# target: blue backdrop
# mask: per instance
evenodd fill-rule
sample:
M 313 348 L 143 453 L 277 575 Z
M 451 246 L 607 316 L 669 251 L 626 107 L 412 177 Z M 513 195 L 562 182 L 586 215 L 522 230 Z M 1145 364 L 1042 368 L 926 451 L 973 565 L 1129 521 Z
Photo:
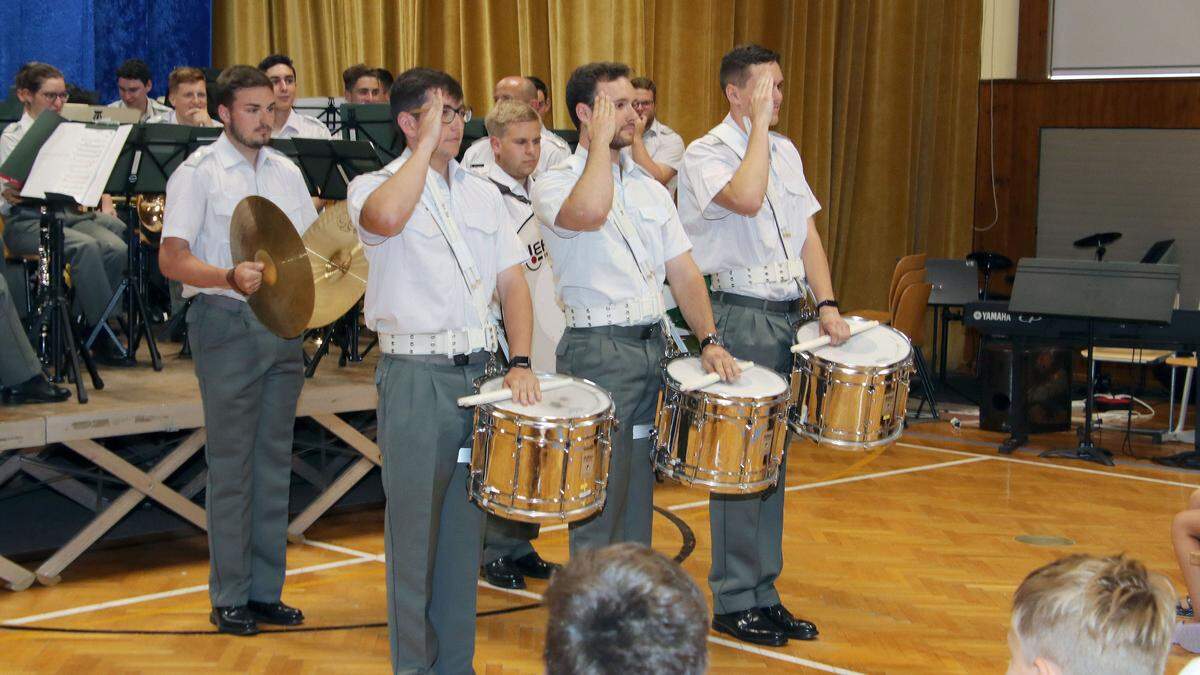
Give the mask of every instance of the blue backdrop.
M 0 98 L 6 97 L 14 75 L 22 63 L 33 60 L 50 63 L 63 71 L 68 81 L 86 89 L 99 91 L 102 104 L 118 99 L 115 70 L 127 58 L 141 58 L 150 65 L 153 75 L 152 96 L 166 95 L 167 76 L 173 68 L 183 65 L 206 67 L 211 65 L 212 0 L 0 0 L 0 23 L 4 34 L 0 41 Z

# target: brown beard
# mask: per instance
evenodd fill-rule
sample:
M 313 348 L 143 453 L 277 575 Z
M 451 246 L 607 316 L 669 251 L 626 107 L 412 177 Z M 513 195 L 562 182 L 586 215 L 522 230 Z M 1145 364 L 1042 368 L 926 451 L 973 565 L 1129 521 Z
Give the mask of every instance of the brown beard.
M 236 125 L 230 124 L 228 130 L 232 137 L 239 143 L 247 147 L 254 149 L 259 149 L 269 144 L 269 140 L 262 142 L 256 140 L 252 140 L 243 136 L 238 129 Z

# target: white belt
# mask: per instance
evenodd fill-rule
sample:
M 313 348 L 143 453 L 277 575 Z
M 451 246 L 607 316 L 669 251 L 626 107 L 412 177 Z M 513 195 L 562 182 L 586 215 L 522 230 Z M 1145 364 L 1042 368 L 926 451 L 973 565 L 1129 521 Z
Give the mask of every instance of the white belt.
M 648 319 L 658 319 L 664 312 L 661 296 L 657 294 L 652 294 L 607 305 L 586 307 L 565 306 L 565 319 L 567 327 L 591 327 L 613 325 L 633 325 L 644 322 Z
M 737 291 L 749 287 L 788 282 L 795 280 L 804 281 L 805 277 L 803 262 L 798 259 L 780 261 L 761 266 L 720 271 L 712 275 L 712 289 L 723 291 Z
M 490 325 L 485 327 L 457 330 L 449 330 L 437 333 L 393 334 L 379 333 L 378 340 L 380 349 L 384 354 L 403 355 L 421 355 L 444 354 L 448 356 L 459 354 L 467 354 L 482 350 L 495 351 L 497 343 L 497 334 L 494 326 Z

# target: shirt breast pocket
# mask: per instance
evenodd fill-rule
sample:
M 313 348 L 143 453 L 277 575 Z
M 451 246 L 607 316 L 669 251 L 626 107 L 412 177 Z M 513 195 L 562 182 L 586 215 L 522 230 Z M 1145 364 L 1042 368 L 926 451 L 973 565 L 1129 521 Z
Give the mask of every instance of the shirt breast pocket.
M 659 230 L 663 228 L 668 220 L 670 215 L 668 209 L 662 206 L 643 206 L 638 209 L 639 218 L 648 229 L 655 230 Z

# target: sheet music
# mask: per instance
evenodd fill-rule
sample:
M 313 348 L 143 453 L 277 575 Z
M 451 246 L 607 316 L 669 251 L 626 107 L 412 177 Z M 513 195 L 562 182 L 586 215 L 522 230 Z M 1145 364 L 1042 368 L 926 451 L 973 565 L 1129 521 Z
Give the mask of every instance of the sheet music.
M 98 205 L 105 186 L 132 126 L 99 127 L 78 123 L 64 122 L 58 126 L 39 152 L 21 194 L 24 198 L 43 199 L 46 192 L 70 195 L 82 206 L 94 207 Z

